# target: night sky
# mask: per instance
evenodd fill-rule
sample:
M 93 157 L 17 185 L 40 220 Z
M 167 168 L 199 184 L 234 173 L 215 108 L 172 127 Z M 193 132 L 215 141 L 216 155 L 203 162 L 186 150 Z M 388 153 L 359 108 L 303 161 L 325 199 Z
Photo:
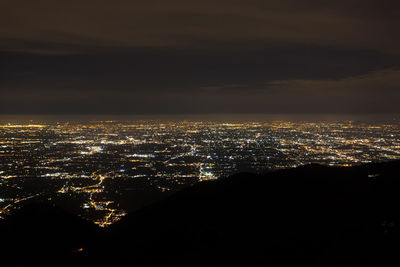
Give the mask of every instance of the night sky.
M 252 113 L 400 113 L 400 1 L 336 0 L 269 1 L 243 0 L 148 0 L 144 1 L 102 0 L 0 0 L 0 114 L 135 114 Z

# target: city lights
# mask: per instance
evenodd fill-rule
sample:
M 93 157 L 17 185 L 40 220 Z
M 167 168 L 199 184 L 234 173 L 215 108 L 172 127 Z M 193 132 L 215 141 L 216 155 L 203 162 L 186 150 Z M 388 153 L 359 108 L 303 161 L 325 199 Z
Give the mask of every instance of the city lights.
M 26 200 L 37 198 L 51 199 L 55 203 L 77 209 L 81 216 L 93 221 L 100 226 L 106 226 L 118 220 L 130 210 L 125 199 L 133 195 L 151 191 L 165 194 L 202 181 L 211 180 L 242 171 L 265 172 L 271 170 L 315 163 L 337 166 L 347 166 L 374 161 L 382 161 L 400 158 L 400 125 L 393 123 L 360 123 L 348 121 L 338 123 L 320 122 L 297 122 L 281 121 L 232 123 L 207 121 L 133 121 L 132 122 L 102 121 L 83 123 L 15 124 L 0 125 L 0 156 L 2 163 L 0 167 L 0 216 L 4 217 Z

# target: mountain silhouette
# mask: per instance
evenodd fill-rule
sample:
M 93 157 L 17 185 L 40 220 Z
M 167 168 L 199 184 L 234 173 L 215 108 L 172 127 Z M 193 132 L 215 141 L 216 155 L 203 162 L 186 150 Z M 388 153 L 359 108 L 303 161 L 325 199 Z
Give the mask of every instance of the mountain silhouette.
M 19 259 L 28 254 L 33 260 L 20 261 L 28 266 L 39 263 L 40 257 L 63 263 L 90 266 L 228 266 L 233 265 L 256 266 L 389 266 L 399 263 L 400 239 L 399 233 L 400 215 L 400 161 L 393 161 L 350 167 L 329 167 L 318 165 L 310 165 L 262 174 L 243 173 L 213 181 L 199 183 L 174 194 L 166 199 L 129 214 L 119 221 L 104 230 L 100 230 L 84 220 L 53 207 L 30 206 L 24 208 L 0 223 L 0 232 L 9 238 L 3 242 L 9 257 Z
M 73 214 L 66 212 L 65 210 L 42 203 L 29 203 L 16 211 L 5 220 L 0 221 L 0 234 L 1 238 L 0 249 L 2 262 L 7 263 L 3 266 L 52 266 L 69 265 L 75 263 L 83 263 L 88 260 L 85 249 L 98 238 L 99 231 L 95 225 Z

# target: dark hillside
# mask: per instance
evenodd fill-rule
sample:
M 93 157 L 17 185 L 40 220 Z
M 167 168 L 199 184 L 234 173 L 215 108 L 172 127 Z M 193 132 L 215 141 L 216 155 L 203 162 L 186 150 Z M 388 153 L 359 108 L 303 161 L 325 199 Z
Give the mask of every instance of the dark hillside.
M 60 266 L 75 265 L 83 266 L 87 260 L 87 247 L 98 239 L 99 235 L 99 230 L 97 226 L 63 210 L 53 206 L 41 203 L 30 203 L 16 211 L 4 221 L 0 221 L 0 235 L 1 237 L 0 250 L 2 266 Z
M 394 161 L 346 168 L 337 168 L 312 165 L 260 175 L 244 173 L 214 181 L 201 183 L 181 191 L 162 201 L 128 215 L 118 222 L 103 231 L 77 217 L 53 207 L 36 205 L 24 208 L 0 224 L 2 237 L 2 258 L 15 259 L 15 263 L 28 266 L 44 262 L 69 265 L 102 266 L 227 266 L 239 264 L 245 266 L 391 266 L 399 263 L 400 239 L 399 231 L 400 217 L 400 162 Z
M 250 174 L 240 174 L 213 182 L 199 184 L 178 193 L 165 201 L 136 213 L 129 215 L 121 221 L 110 227 L 107 251 L 125 261 L 152 266 L 167 265 L 174 266 L 229 265 L 238 263 L 246 265 L 289 266 L 303 265 L 326 266 L 340 266 L 381 265 L 397 259 L 395 251 L 400 248 L 398 242 L 398 225 L 400 221 L 400 181 L 398 175 L 400 168 L 399 162 L 391 162 L 348 168 L 333 168 L 316 165 L 312 165 L 260 175 Z

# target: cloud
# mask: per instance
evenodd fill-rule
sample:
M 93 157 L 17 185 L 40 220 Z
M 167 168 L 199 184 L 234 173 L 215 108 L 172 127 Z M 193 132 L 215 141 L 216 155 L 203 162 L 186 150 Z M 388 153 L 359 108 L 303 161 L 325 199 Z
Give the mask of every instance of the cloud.
M 89 91 L 98 90 L 110 90 L 116 93 L 122 91 L 194 91 L 200 88 L 222 92 L 244 90 L 248 87 L 262 87 L 266 81 L 307 79 L 338 79 L 353 75 L 358 75 L 378 69 L 394 67 L 399 63 L 399 57 L 385 55 L 369 51 L 338 49 L 317 46 L 281 45 L 270 45 L 266 48 L 261 46 L 249 50 L 241 46 L 230 49 L 219 49 L 212 52 L 201 50 L 165 48 L 145 48 L 141 47 L 118 49 L 99 49 L 95 52 L 72 54 L 50 54 L 0 53 L 0 91 L 8 89 L 19 90 L 66 90 L 70 88 Z
M 58 51 L 62 43 L 78 52 L 89 45 L 98 46 L 123 47 L 196 47 L 203 42 L 211 42 L 218 46 L 222 44 L 226 46 L 233 43 L 246 41 L 250 43 L 264 42 L 292 43 L 375 50 L 387 53 L 399 54 L 400 37 L 397 33 L 400 22 L 398 15 L 399 5 L 398 1 L 381 0 L 367 1 L 356 0 L 340 1 L 324 1 L 306 0 L 301 2 L 284 0 L 267 1 L 251 0 L 246 1 L 232 0 L 198 0 L 193 1 L 173 0 L 168 1 L 160 0 L 138 1 L 116 0 L 111 2 L 103 0 L 73 1 L 61 0 L 57 1 L 45 0 L 32 1 L 24 0 L 9 0 L 0 2 L 0 40 L 14 40 L 1 45 L 0 49 L 4 51 L 16 50 L 42 53 L 48 51 Z M 50 44 L 39 47 L 35 44 Z
M 385 69 L 366 74 L 338 79 L 314 80 L 282 80 L 270 81 L 266 83 L 265 91 L 274 99 L 287 99 L 292 105 L 300 110 L 306 110 L 312 112 L 356 112 L 360 113 L 365 112 L 400 112 L 398 101 L 400 98 L 400 69 Z
M 188 1 L 180 0 L 150 0 L 146 1 L 126 0 L 51 1 L 3 0 L 0 4 L 0 112 L 79 113 L 97 112 L 103 113 L 234 112 L 367 112 L 400 111 L 396 101 L 398 97 L 400 46 L 398 1 L 380 0 L 373 1 L 349 0 L 345 1 L 311 0 L 297 1 L 279 0 L 201 0 Z
M 400 97 L 400 70 L 394 69 L 386 69 L 366 74 L 337 79 L 283 80 L 276 80 L 254 86 L 253 84 L 241 85 L 233 84 L 207 87 L 200 90 L 157 91 L 157 93 L 150 91 L 127 90 L 116 93 L 110 90 L 80 90 L 71 88 L 67 90 L 48 90 L 38 89 L 21 91 L 15 90 L 0 91 L 0 113 L 40 113 L 51 114 L 56 113 L 99 114 L 149 114 L 194 113 L 396 113 L 400 112 L 398 101 Z
M 352 76 L 340 79 L 312 80 L 279 80 L 267 82 L 267 88 L 275 90 L 286 90 L 299 92 L 307 94 L 315 94 L 344 95 L 342 93 L 358 95 L 369 93 L 387 93 L 392 92 L 400 94 L 400 70 L 396 69 L 386 69 L 382 70 L 376 71 L 370 73 L 356 76 Z

